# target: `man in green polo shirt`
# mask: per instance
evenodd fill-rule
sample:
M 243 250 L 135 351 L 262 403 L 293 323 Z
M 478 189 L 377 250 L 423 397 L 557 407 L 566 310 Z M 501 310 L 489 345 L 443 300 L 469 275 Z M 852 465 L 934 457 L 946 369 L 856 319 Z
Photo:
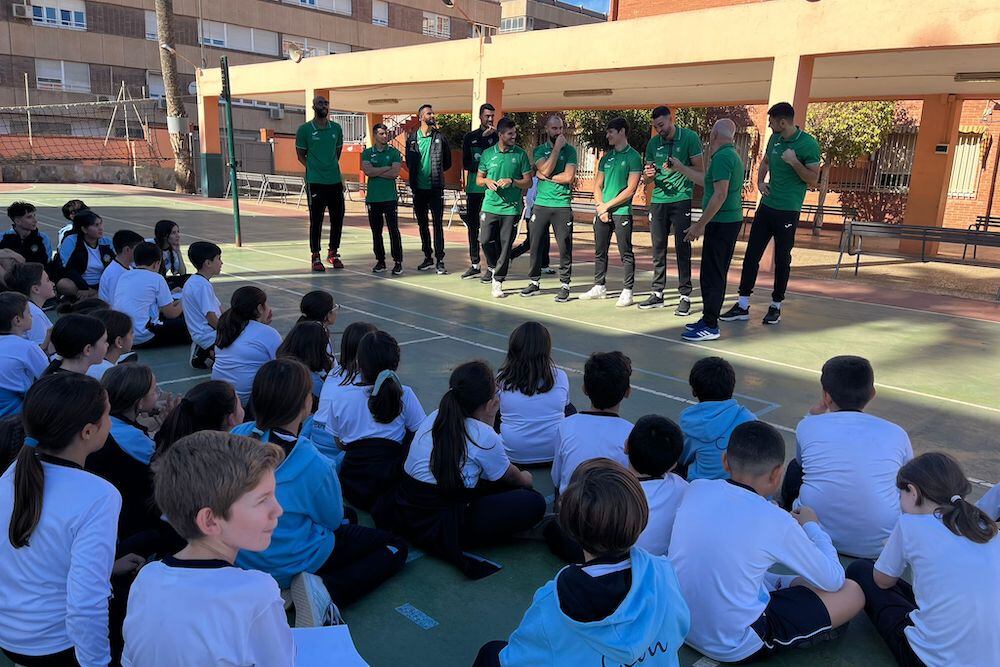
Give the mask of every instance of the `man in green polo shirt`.
M 401 171 L 402 157 L 399 151 L 388 144 L 389 136 L 387 127 L 381 122 L 372 127 L 373 146 L 363 151 L 361 157 L 361 168 L 368 179 L 365 199 L 368 217 L 373 237 L 373 248 L 376 260 L 372 273 L 386 272 L 385 251 L 382 235 L 383 224 L 388 227 L 393 264 L 392 275 L 400 275 L 402 271 L 402 242 L 398 224 L 396 179 Z
M 580 296 L 580 300 L 603 299 L 607 297 L 606 279 L 611 236 L 615 235 L 619 252 L 625 273 L 622 291 L 616 305 L 620 307 L 630 306 L 633 302 L 635 263 L 631 240 L 632 232 L 632 200 L 637 190 L 643 169 L 642 156 L 628 144 L 628 125 L 626 119 L 618 117 L 607 123 L 606 136 L 610 149 L 600 160 L 594 190 L 596 209 L 594 224 L 595 250 L 595 284 L 589 291 Z
M 729 119 L 719 119 L 711 130 L 709 151 L 710 161 L 706 171 L 701 173 L 682 165 L 675 167 L 704 189 L 701 218 L 690 226 L 686 234 L 686 241 L 691 242 L 705 235 L 699 279 L 703 302 L 703 317 L 697 322 L 686 326 L 682 338 L 695 342 L 719 339 L 720 334 L 718 326 L 719 314 L 725 295 L 727 275 L 743 220 L 742 205 L 742 192 L 744 167 L 733 145 L 737 126 Z
M 768 109 L 768 124 L 772 131 L 758 172 L 757 183 L 759 192 L 763 195 L 752 224 L 742 268 L 738 302 L 719 318 L 723 321 L 749 320 L 749 300 L 756 282 L 760 261 L 769 242 L 773 237 L 775 271 L 771 305 L 763 319 L 764 324 L 777 325 L 781 318 L 781 308 L 790 274 L 792 254 L 799 218 L 807 187 L 819 183 L 821 151 L 816 139 L 795 125 L 795 111 L 791 104 L 782 101 Z M 770 172 L 769 182 L 763 181 Z
M 553 114 L 546 121 L 544 127 L 548 140 L 534 150 L 533 159 L 538 181 L 534 202 L 528 224 L 528 236 L 530 255 L 529 285 L 521 291 L 521 297 L 530 297 L 540 292 L 540 278 L 548 256 L 548 246 L 547 237 L 551 228 L 556 240 L 560 257 L 559 273 L 561 286 L 555 300 L 559 302 L 569 301 L 572 258 L 572 233 L 573 229 L 572 186 L 576 176 L 577 150 L 565 140 L 563 121 L 560 116 Z
M 325 213 L 329 208 L 331 224 L 327 261 L 336 269 L 344 268 L 338 252 L 342 234 L 345 211 L 344 193 L 339 161 L 343 146 L 343 130 L 337 122 L 329 120 L 329 104 L 325 97 L 318 95 L 313 100 L 314 119 L 299 127 L 296 136 L 296 152 L 298 160 L 306 169 L 306 183 L 310 222 L 309 238 L 313 271 L 326 271 L 320 257 L 320 240 Z
M 506 297 L 502 286 L 508 272 L 511 252 L 522 210 L 524 193 L 530 186 L 532 178 L 532 167 L 526 152 L 516 144 L 517 136 L 516 124 L 509 117 L 503 117 L 497 125 L 498 143 L 485 151 L 480 158 L 477 174 L 477 181 L 486 191 L 480 218 L 483 248 L 499 245 L 499 253 L 493 273 L 491 295 L 496 298 Z
M 692 285 L 691 276 L 691 244 L 683 239 L 691 221 L 693 181 L 672 166 L 675 161 L 699 172 L 704 171 L 701 142 L 697 134 L 672 122 L 670 109 L 663 105 L 652 110 L 653 129 L 658 133 L 646 144 L 644 178 L 653 184 L 649 215 L 654 271 L 651 294 L 647 300 L 639 304 L 640 309 L 662 308 L 664 304 L 663 292 L 666 284 L 667 252 L 671 228 L 673 232 L 675 256 L 677 264 L 679 301 L 674 315 L 685 316 L 690 315 Z
M 480 278 L 482 282 L 488 283 L 492 282 L 492 262 L 496 261 L 497 250 L 484 248 L 483 251 L 487 258 L 487 271 L 480 271 L 480 215 L 486 190 L 477 184 L 478 165 L 483 152 L 497 143 L 497 132 L 494 126 L 495 108 L 491 103 L 483 103 L 479 109 L 480 127 L 466 134 L 463 139 L 463 166 L 466 171 L 466 213 L 465 220 L 468 238 L 471 266 L 461 275 L 462 279 Z

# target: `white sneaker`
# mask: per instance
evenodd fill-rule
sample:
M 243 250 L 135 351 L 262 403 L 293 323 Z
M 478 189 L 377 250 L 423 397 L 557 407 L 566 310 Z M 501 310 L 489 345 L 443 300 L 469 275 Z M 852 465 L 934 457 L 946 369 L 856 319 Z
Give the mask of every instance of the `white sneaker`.
M 623 289 L 620 294 L 619 298 L 616 303 L 616 307 L 627 307 L 633 304 L 633 289 Z
M 607 289 L 605 285 L 595 285 L 585 293 L 579 296 L 579 300 L 588 300 L 603 299 L 607 298 Z
M 494 298 L 505 298 L 506 296 L 503 290 L 503 285 L 500 281 L 492 280 L 491 296 Z
M 343 621 L 338 608 L 333 602 L 321 578 L 313 574 L 302 572 L 292 580 L 290 588 L 293 606 L 295 610 L 295 627 L 318 627 L 341 624 Z

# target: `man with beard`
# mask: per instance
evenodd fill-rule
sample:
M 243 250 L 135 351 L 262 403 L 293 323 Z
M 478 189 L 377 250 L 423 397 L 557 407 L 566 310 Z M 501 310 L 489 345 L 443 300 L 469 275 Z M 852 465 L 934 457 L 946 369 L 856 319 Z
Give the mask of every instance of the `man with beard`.
M 674 315 L 685 316 L 690 314 L 690 296 L 692 291 L 691 270 L 691 244 L 683 238 L 691 222 L 693 182 L 673 166 L 675 161 L 700 173 L 704 170 L 701 143 L 697 133 L 672 123 L 670 108 L 661 105 L 652 111 L 652 122 L 657 134 L 646 144 L 644 178 L 654 183 L 649 215 L 652 244 L 654 274 L 651 293 L 647 300 L 639 304 L 640 310 L 664 307 L 663 291 L 666 283 L 667 251 L 671 229 L 673 233 L 678 276 L 678 290 L 681 295 Z
M 325 213 L 329 208 L 331 224 L 327 261 L 336 269 L 344 268 L 338 252 L 342 234 L 345 211 L 344 192 L 339 160 L 343 147 L 343 130 L 339 124 L 329 120 L 329 101 L 320 94 L 313 98 L 312 108 L 315 114 L 312 120 L 300 126 L 296 134 L 296 151 L 299 162 L 305 167 L 310 223 L 309 238 L 313 272 L 323 272 L 325 268 L 320 256 L 320 240 Z
M 499 252 L 493 276 L 491 293 L 494 298 L 506 297 L 502 286 L 508 271 L 512 247 L 522 210 L 524 191 L 531 187 L 532 167 L 526 152 L 516 144 L 517 134 L 516 124 L 509 118 L 505 117 L 497 124 L 498 143 L 484 152 L 479 163 L 477 175 L 478 184 L 487 189 L 480 218 L 484 249 L 494 243 L 499 243 Z
M 418 110 L 417 115 L 420 121 L 420 127 L 408 136 L 406 142 L 406 160 L 413 197 L 414 212 L 418 225 L 424 259 L 417 267 L 421 272 L 436 266 L 438 275 L 447 274 L 444 263 L 445 243 L 443 221 L 444 199 L 444 174 L 451 166 L 451 151 L 446 138 L 438 129 L 432 105 L 424 104 Z M 430 225 L 431 220 L 433 225 L 433 258 Z
M 482 276 L 481 280 L 487 283 L 491 282 L 494 265 L 490 265 L 491 257 L 494 262 L 499 251 L 484 251 L 487 257 L 487 271 L 480 272 L 480 214 L 486 190 L 477 184 L 478 163 L 483 152 L 497 143 L 497 134 L 494 126 L 495 108 L 492 104 L 484 103 L 479 109 L 480 128 L 466 134 L 463 140 L 463 166 L 466 171 L 466 220 L 471 266 L 460 276 L 463 280 Z
M 572 257 L 572 185 L 576 176 L 577 150 L 566 142 L 563 120 L 557 115 L 552 115 L 546 120 L 545 129 L 548 141 L 535 149 L 533 156 L 538 182 L 533 208 L 528 224 L 530 255 L 529 285 L 521 291 L 521 296 L 529 297 L 540 292 L 540 279 L 548 252 L 548 237 L 550 226 L 555 236 L 560 256 L 559 270 L 561 287 L 555 299 L 558 303 L 569 301 Z

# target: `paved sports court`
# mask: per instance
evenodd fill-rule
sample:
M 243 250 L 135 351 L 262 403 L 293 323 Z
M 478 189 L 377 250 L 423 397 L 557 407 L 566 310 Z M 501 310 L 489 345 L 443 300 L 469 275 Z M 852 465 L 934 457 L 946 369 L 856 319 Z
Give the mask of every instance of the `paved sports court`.
M 232 290 L 249 282 L 264 288 L 275 313 L 274 326 L 284 334 L 297 318 L 299 297 L 313 289 L 329 290 L 342 307 L 333 335 L 352 321 L 368 320 L 394 335 L 403 347 L 400 379 L 414 388 L 426 411 L 435 409 L 453 365 L 480 356 L 496 367 L 502 360 L 508 332 L 526 318 L 543 322 L 552 333 L 556 362 L 569 373 L 574 404 L 585 407 L 580 373 L 589 352 L 619 348 L 632 358 L 633 394 L 623 405 L 623 416 L 631 420 L 653 411 L 675 419 L 692 400 L 686 378 L 692 363 L 710 353 L 726 357 L 737 369 L 737 395 L 747 407 L 785 433 L 789 458 L 794 454 L 794 426 L 819 396 L 819 368 L 829 356 L 847 353 L 866 355 L 875 366 L 878 395 L 869 410 L 906 428 L 916 453 L 943 448 L 956 456 L 972 479 L 1000 481 L 996 434 L 1000 421 L 1000 306 L 979 303 L 981 316 L 962 316 L 839 298 L 832 283 L 828 294 L 796 292 L 795 271 L 780 326 L 763 328 L 757 307 L 749 323 L 723 324 L 723 339 L 709 344 L 685 343 L 678 338 L 685 319 L 674 317 L 672 308 L 647 311 L 615 309 L 613 301 L 553 303 L 557 280 L 545 277 L 542 297 L 495 300 L 479 281 L 460 281 L 458 275 L 467 265 L 466 249 L 455 234 L 446 259 L 451 276 L 415 272 L 420 255 L 415 225 L 405 209 L 401 210 L 406 272 L 398 278 L 371 275 L 371 234 L 349 207 L 341 251 L 347 270 L 310 273 L 305 210 L 273 205 L 243 213 L 243 248 L 234 248 L 231 210 L 226 201 L 174 196 L 157 191 L 111 186 L 3 185 L 4 201 L 23 198 L 39 207 L 40 228 L 51 235 L 64 223 L 57 207 L 70 198 L 81 198 L 104 217 L 106 236 L 125 226 L 151 236 L 155 221 L 168 217 L 180 223 L 183 245 L 202 238 L 223 246 L 224 273 L 213 283 L 225 308 Z M 373 665 L 468 665 L 484 641 L 507 637 L 529 604 L 534 591 L 561 567 L 541 542 L 524 542 L 482 552 L 505 566 L 500 574 L 469 583 L 453 568 L 414 551 L 406 570 L 344 613 L 360 652 Z M 774 665 L 889 665 L 892 659 L 862 614 L 841 641 L 771 660 Z M 187 365 L 187 347 L 141 353 L 165 390 L 181 393 L 208 375 Z M 576 250 L 574 294 L 590 287 L 592 248 L 581 242 Z M 506 287 L 515 292 L 526 284 L 526 256 L 514 262 Z M 548 467 L 534 468 L 536 488 L 551 494 Z M 681 665 L 715 665 L 686 648 L 681 653 Z M 649 273 L 640 258 L 636 290 L 648 289 Z M 621 284 L 613 250 L 609 291 Z M 765 303 L 770 276 L 761 277 L 758 301 Z M 668 289 L 675 277 L 672 254 L 668 266 Z M 743 243 L 733 264 L 739 266 Z M 668 306 L 677 298 L 668 291 Z

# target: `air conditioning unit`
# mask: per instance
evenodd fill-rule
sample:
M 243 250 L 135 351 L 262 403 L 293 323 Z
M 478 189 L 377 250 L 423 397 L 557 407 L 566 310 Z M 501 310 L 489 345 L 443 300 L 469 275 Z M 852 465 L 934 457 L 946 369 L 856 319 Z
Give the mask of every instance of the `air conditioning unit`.
M 12 18 L 21 19 L 32 19 L 31 9 L 29 5 L 17 2 L 12 5 Z
M 98 95 L 97 98 L 97 102 L 110 102 L 115 101 L 113 97 L 109 95 Z
M 269 118 L 272 120 L 282 120 L 284 117 L 284 109 L 280 108 L 271 108 L 269 111 Z

